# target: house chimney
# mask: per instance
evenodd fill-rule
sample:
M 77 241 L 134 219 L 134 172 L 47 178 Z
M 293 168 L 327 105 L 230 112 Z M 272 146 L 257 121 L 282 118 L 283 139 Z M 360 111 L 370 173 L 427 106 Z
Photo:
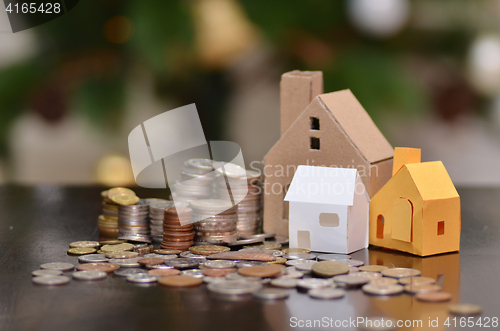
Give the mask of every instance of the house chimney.
M 396 147 L 395 149 L 393 163 L 393 176 L 406 164 L 417 163 L 421 163 L 421 149 L 416 148 Z
M 281 123 L 281 137 L 283 135 L 306 108 L 316 96 L 323 93 L 323 76 L 321 71 L 300 71 L 296 70 L 282 75 L 280 86 Z

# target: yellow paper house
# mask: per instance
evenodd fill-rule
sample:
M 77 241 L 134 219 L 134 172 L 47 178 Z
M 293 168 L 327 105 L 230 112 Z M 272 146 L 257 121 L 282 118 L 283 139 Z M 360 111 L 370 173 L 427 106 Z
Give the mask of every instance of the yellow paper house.
M 370 244 L 406 252 L 421 256 L 426 256 L 455 251 L 459 251 L 460 243 L 461 220 L 460 211 L 460 198 L 444 166 L 441 161 L 420 163 L 420 149 L 404 148 L 396 148 L 394 156 L 393 177 L 371 198 L 369 214 L 369 238 Z

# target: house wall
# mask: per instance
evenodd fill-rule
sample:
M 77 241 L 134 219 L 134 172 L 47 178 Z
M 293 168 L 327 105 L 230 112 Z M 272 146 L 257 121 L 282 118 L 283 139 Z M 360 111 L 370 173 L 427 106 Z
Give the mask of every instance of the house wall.
M 324 204 L 308 203 L 290 201 L 289 221 L 290 225 L 290 240 L 289 244 L 291 248 L 300 248 L 297 239 L 297 231 L 302 230 L 310 231 L 310 239 L 311 245 L 310 249 L 315 251 L 337 253 L 347 253 L 347 219 L 348 207 L 344 206 Z M 335 213 L 339 215 L 339 226 L 331 228 L 321 226 L 319 222 L 319 217 L 321 213 Z
M 353 206 L 349 207 L 348 221 L 347 225 L 348 241 L 348 253 L 356 251 L 368 247 L 369 240 L 368 237 L 369 215 L 369 200 L 366 192 L 360 192 L 356 190 L 354 195 Z M 358 177 L 356 181 L 357 185 L 362 185 L 361 179 Z

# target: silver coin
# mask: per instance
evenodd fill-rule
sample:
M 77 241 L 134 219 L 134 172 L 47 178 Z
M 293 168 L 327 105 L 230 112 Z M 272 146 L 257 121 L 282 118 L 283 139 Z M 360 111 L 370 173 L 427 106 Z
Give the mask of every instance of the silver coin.
M 272 280 L 271 280 L 270 284 L 277 287 L 290 288 L 294 288 L 297 286 L 298 280 L 299 279 L 291 278 L 280 277 Z
M 313 260 L 304 260 L 304 261 L 293 266 L 299 271 L 310 272 L 312 269 L 313 265 L 317 263 L 317 261 Z
M 388 286 L 381 285 L 367 284 L 362 287 L 363 292 L 374 295 L 384 295 L 382 296 L 390 295 L 394 295 L 402 293 L 404 291 L 404 287 L 400 285 L 397 284 L 393 285 L 386 285 Z
M 334 282 L 339 284 L 343 284 L 346 286 L 351 286 L 351 287 L 364 285 L 370 282 L 370 278 L 366 277 L 361 277 L 353 275 L 340 275 L 333 277 Z
M 103 271 L 91 270 L 86 270 L 84 271 L 78 271 L 73 273 L 72 275 L 74 279 L 81 280 L 90 281 L 99 280 L 103 279 L 107 277 L 107 273 Z
M 255 261 L 241 261 L 236 263 L 236 267 L 239 268 L 255 266 L 269 265 L 265 262 Z
M 259 281 L 262 279 L 259 277 L 243 276 L 237 273 L 238 272 L 232 272 L 234 273 L 227 274 L 225 277 L 225 279 L 230 280 L 239 280 L 246 281 L 244 280 L 255 281 Z
M 181 273 L 181 275 L 190 276 L 196 278 L 201 278 L 205 277 L 202 270 L 198 269 L 191 269 L 187 270 L 183 270 Z
M 408 268 L 388 268 L 390 269 L 385 269 L 380 272 L 383 276 L 395 278 L 400 278 L 411 277 L 420 276 L 421 273 L 420 270 Z
M 255 291 L 251 294 L 256 298 L 264 300 L 277 300 L 284 299 L 288 298 L 289 294 L 287 290 L 271 288 L 266 288 Z
M 145 267 L 148 269 L 173 269 L 173 267 L 172 266 L 168 266 L 164 264 L 158 264 L 156 265 L 146 265 Z
M 337 299 L 341 298 L 345 296 L 345 291 L 341 289 L 331 288 L 324 288 L 320 289 L 312 289 L 308 291 L 308 295 L 313 298 L 320 299 L 328 300 L 331 299 Z
M 184 251 L 179 254 L 180 257 L 186 258 L 201 259 L 206 260 L 206 257 L 203 255 L 196 254 L 192 253 L 189 251 Z
M 165 260 L 165 265 L 173 267 L 177 269 L 184 269 L 197 268 L 200 263 L 203 263 L 199 260 L 201 259 L 185 258 L 176 258 L 178 259 L 173 259 Z
M 202 278 L 205 283 L 220 282 L 225 281 L 224 277 L 217 277 L 206 276 Z
M 317 255 L 310 253 L 287 253 L 289 254 L 284 254 L 283 257 L 287 259 L 296 260 L 300 259 L 303 260 L 316 260 Z
M 264 242 L 265 240 L 265 238 L 253 238 L 249 239 L 244 239 L 238 240 L 228 243 L 228 246 L 239 246 L 249 244 Z
M 284 274 L 280 277 L 287 278 L 298 279 L 303 277 L 304 275 L 304 273 L 296 270 L 286 270 Z
M 351 257 L 350 255 L 338 254 L 322 254 L 317 256 L 317 259 L 323 261 L 339 261 L 344 262 L 344 260 L 348 260 L 352 258 Z
M 207 287 L 208 290 L 222 294 L 233 295 L 239 295 L 252 293 L 262 288 L 262 284 L 258 281 L 238 280 L 226 280 L 222 282 L 213 282 L 208 284 Z
M 136 283 L 153 283 L 157 281 L 159 279 L 156 276 L 145 273 L 135 273 L 137 274 L 132 274 L 127 276 L 126 278 L 127 280 L 128 281 Z
M 355 267 L 350 267 L 349 272 L 350 273 L 354 273 L 359 272 L 359 268 Z
M 246 239 L 258 238 L 271 239 L 275 237 L 275 234 L 271 233 L 265 233 L 263 234 L 257 234 L 245 236 L 241 236 L 241 238 Z M 241 205 L 241 202 L 240 203 Z
M 288 266 L 296 266 L 298 264 L 305 263 L 303 262 L 309 263 L 311 263 L 307 261 L 312 261 L 317 262 L 313 260 L 296 259 L 298 260 L 290 260 L 286 261 L 285 265 L 286 264 Z
M 107 262 L 110 260 L 104 256 L 106 255 L 104 254 L 89 254 L 87 255 L 83 255 L 78 257 L 79 264 L 80 263 L 102 263 Z
M 254 252 L 270 254 L 277 257 L 282 256 L 285 254 L 283 251 L 277 250 L 273 250 L 261 248 L 244 248 L 237 251 L 246 252 Z
M 274 241 L 280 244 L 287 244 L 289 243 L 289 239 L 286 237 L 275 236 L 275 240 Z
M 360 329 L 360 330 L 375 331 L 389 331 L 396 330 L 397 328 L 397 322 L 396 320 L 385 317 L 371 317 L 362 323 L 358 325 Z
M 145 254 L 142 258 L 161 258 L 166 260 L 169 259 L 173 259 L 177 258 L 177 255 L 173 254 L 174 255 L 166 255 L 154 253 L 147 253 L 149 254 Z
M 302 279 L 297 282 L 297 286 L 302 288 L 309 289 L 325 288 L 333 286 L 331 282 L 325 279 L 309 278 L 305 279 Z
M 228 260 L 210 260 L 212 261 L 207 261 L 203 263 L 203 266 L 209 268 L 217 269 L 234 268 L 235 266 L 235 262 Z
M 40 270 L 36 270 L 32 272 L 32 276 L 54 276 L 61 275 L 64 273 L 60 270 L 42 269 Z
M 35 284 L 42 285 L 52 286 L 53 285 L 62 285 L 66 284 L 70 282 L 70 278 L 65 276 L 45 275 L 43 276 L 37 276 L 32 278 L 32 280 Z
M 356 267 L 363 266 L 365 263 L 363 261 L 351 259 L 349 259 L 344 262 L 345 263 L 350 267 Z
M 72 270 L 74 269 L 74 265 L 70 263 L 56 262 L 52 262 L 54 263 L 46 263 L 41 265 L 40 268 L 43 269 L 57 270 L 66 271 Z
M 111 259 L 107 262 L 118 265 L 122 268 L 136 268 L 140 267 L 140 265 L 137 261 L 141 258 L 132 258 L 128 259 Z
M 147 271 L 143 269 L 133 268 L 127 268 L 123 269 L 119 269 L 115 271 L 114 270 L 114 275 L 115 275 L 119 277 L 126 277 L 133 274 L 146 273 L 147 273 Z

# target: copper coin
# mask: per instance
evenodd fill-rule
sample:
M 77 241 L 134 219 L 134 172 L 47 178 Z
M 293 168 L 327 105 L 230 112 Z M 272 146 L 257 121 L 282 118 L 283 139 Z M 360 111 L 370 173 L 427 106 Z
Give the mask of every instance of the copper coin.
M 190 240 L 194 238 L 194 232 L 182 233 L 174 233 L 176 232 L 166 233 L 164 231 L 163 236 L 163 238 L 166 239 L 179 239 Z
M 163 230 L 166 231 L 175 231 L 182 232 L 193 231 L 194 229 L 195 228 L 191 225 L 183 226 L 177 226 L 163 225 Z
M 157 265 L 165 263 L 165 259 L 159 258 L 142 258 L 144 259 L 139 259 L 137 262 L 142 265 Z
M 203 282 L 202 278 L 195 278 L 190 276 L 179 275 L 175 276 L 162 277 L 158 281 L 161 285 L 173 287 L 187 287 L 196 286 L 202 284 Z
M 77 266 L 77 270 L 82 271 L 88 270 L 105 271 L 103 272 L 111 273 L 120 268 L 120 266 L 116 264 L 108 263 L 84 263 L 86 264 L 81 264 Z
M 430 292 L 428 293 L 418 293 L 416 294 L 416 298 L 421 301 L 432 302 L 443 302 L 451 300 L 452 296 L 450 293 L 444 292 Z
M 282 268 L 275 264 L 271 264 L 271 265 L 264 266 L 260 266 L 246 267 L 238 269 L 238 273 L 244 276 L 259 277 L 263 278 L 272 277 L 276 276 L 280 274 Z
M 227 252 L 217 253 L 209 256 L 208 258 L 211 259 L 234 260 L 245 260 L 258 261 L 271 262 L 276 260 L 276 257 L 270 253 L 243 251 L 229 251 Z
M 180 226 L 189 226 L 189 225 L 193 226 L 193 223 L 191 223 L 192 219 L 190 218 L 164 218 L 163 223 L 163 224 L 167 225 Z
M 148 273 L 153 275 L 160 276 L 173 276 L 178 275 L 180 274 L 180 270 L 172 268 L 168 269 L 152 269 L 148 271 Z
M 209 268 L 205 268 L 203 269 L 203 273 L 205 276 L 216 277 L 223 277 L 237 270 L 235 269 L 237 268 L 229 268 L 217 269 Z
M 164 238 L 164 241 L 169 242 L 187 242 L 193 239 L 194 237 L 193 235 L 193 238 Z

